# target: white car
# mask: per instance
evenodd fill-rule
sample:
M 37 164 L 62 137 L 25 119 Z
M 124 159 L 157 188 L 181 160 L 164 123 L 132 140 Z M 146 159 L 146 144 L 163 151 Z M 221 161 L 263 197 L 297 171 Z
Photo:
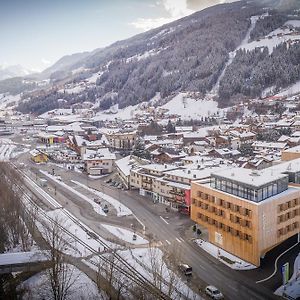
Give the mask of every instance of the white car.
M 210 285 L 205 288 L 205 293 L 211 297 L 213 299 L 219 300 L 220 299 L 224 299 L 224 297 L 222 293 L 215 287 L 211 285 Z

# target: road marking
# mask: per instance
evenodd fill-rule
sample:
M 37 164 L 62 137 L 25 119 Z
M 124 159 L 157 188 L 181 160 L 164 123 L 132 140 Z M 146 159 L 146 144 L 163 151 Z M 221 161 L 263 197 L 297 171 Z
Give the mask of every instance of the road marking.
M 161 216 L 160 217 L 166 224 L 170 224 Z
M 298 242 L 292 246 L 279 255 L 276 259 L 274 265 L 275 265 L 274 272 L 268 277 L 264 279 L 257 281 L 256 282 L 257 284 L 260 283 L 264 282 L 268 280 L 274 276 L 277 272 L 278 268 L 277 263 L 278 265 L 278 260 L 286 253 L 288 252 L 293 248 L 299 244 L 299 242 Z
M 183 242 L 185 242 L 185 240 L 184 239 L 180 237 L 179 239 Z
M 206 268 L 201 265 L 199 265 L 200 268 L 204 270 L 206 270 Z
M 171 242 L 170 241 L 166 240 L 166 241 L 170 246 Z
M 181 240 L 177 238 L 176 239 L 180 244 L 181 242 Z

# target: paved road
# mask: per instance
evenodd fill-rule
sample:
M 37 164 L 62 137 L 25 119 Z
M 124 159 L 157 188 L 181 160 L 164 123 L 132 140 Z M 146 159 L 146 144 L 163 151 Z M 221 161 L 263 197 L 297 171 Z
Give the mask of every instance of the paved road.
M 88 185 L 101 191 L 119 200 L 132 210 L 141 221 L 145 223 L 147 233 L 151 232 L 155 238 L 161 241 L 171 249 L 180 249 L 182 260 L 192 266 L 197 277 L 200 278 L 199 286 L 203 286 L 203 282 L 216 285 L 225 295 L 227 299 L 254 299 L 259 299 L 263 300 L 268 299 L 277 299 L 270 290 L 261 285 L 255 284 L 256 278 L 246 271 L 235 271 L 230 269 L 211 256 L 201 249 L 190 240 L 185 239 L 182 228 L 188 226 L 189 222 L 192 224 L 186 217 L 181 217 L 176 213 L 168 213 L 169 217 L 167 220 L 160 217 L 166 215 L 165 211 L 161 210 L 161 205 L 153 204 L 152 200 L 138 195 L 137 192 L 129 191 L 122 191 L 103 184 L 103 180 L 93 180 L 89 179 Z M 62 169 L 54 166 L 55 172 L 62 176 L 63 180 L 67 182 L 72 179 L 87 185 L 86 176 L 75 172 L 66 172 Z M 90 225 L 95 228 L 95 222 L 92 222 L 92 215 L 87 216 L 85 210 L 80 210 L 89 221 Z M 41 167 L 46 170 L 52 170 L 53 166 L 46 165 Z M 69 193 L 65 190 L 63 194 L 67 197 Z M 33 167 L 38 168 L 33 164 L 29 164 Z M 184 224 L 184 227 L 177 224 Z
M 261 285 L 256 284 L 252 277 L 247 275 L 247 271 L 237 271 L 231 270 L 202 250 L 190 240 L 184 240 L 184 236 L 180 231 L 180 226 L 178 226 L 179 215 L 171 212 L 168 219 L 163 219 L 159 213 L 158 205 L 153 204 L 152 200 L 138 196 L 136 192 L 130 191 L 122 191 L 103 185 L 101 180 L 89 180 L 89 186 L 97 189 L 121 201 L 135 213 L 141 221 L 145 223 L 147 232 L 151 232 L 155 238 L 161 241 L 171 249 L 180 249 L 180 254 L 183 261 L 191 265 L 199 278 L 206 283 L 216 285 L 225 295 L 227 299 L 247 299 L 252 300 L 259 299 L 263 300 L 270 299 L 279 299 L 270 293 L 272 292 Z M 61 175 L 66 182 L 71 179 L 76 180 L 85 184 L 87 183 L 86 177 L 82 174 L 66 172 L 60 169 L 56 169 L 56 174 Z

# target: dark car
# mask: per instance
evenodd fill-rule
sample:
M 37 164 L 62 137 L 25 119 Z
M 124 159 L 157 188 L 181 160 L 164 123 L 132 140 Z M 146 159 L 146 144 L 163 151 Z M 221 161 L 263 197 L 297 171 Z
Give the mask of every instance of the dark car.
M 102 209 L 104 213 L 108 213 L 109 212 L 109 208 L 108 207 L 106 203 Z

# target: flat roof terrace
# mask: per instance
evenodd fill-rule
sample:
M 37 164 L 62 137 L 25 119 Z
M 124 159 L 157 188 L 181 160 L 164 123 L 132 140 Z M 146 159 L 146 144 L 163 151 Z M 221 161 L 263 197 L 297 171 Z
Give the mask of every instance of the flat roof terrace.
M 262 201 L 268 198 L 278 194 L 288 189 L 289 176 L 276 171 L 272 169 L 266 169 L 258 171 L 241 168 L 232 168 L 230 169 L 221 171 L 216 173 L 212 173 L 210 183 L 211 187 L 216 189 L 251 201 L 258 202 Z

